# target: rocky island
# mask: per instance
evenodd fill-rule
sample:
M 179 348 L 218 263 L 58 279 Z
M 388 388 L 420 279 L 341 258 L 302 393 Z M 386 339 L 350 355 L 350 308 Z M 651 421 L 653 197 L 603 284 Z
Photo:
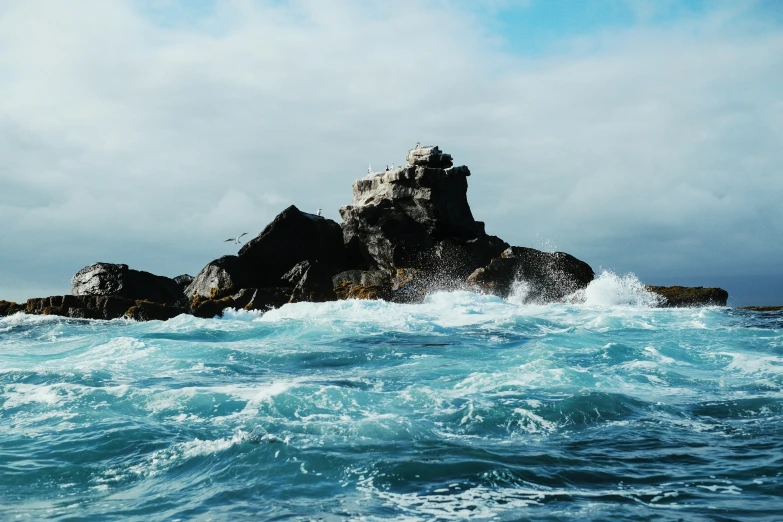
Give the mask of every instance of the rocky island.
M 95 263 L 75 273 L 71 283 L 71 295 L 29 299 L 26 303 L 0 301 L 0 316 L 21 312 L 77 318 L 106 319 L 165 320 L 184 313 L 209 318 L 222 314 L 224 309 L 267 310 L 287 303 L 344 299 L 381 299 L 397 302 L 420 302 L 428 293 L 439 290 L 464 289 L 508 297 L 517 283 L 525 283 L 524 302 L 570 301 L 594 279 L 594 271 L 587 263 L 561 251 L 552 253 L 509 244 L 498 237 L 487 234 L 483 222 L 475 220 L 467 200 L 469 167 L 453 165 L 452 157 L 433 145 L 408 151 L 406 166 L 367 175 L 353 184 L 353 203 L 340 208 L 342 224 L 318 215 L 303 212 L 293 205 L 285 209 L 235 255 L 224 256 L 208 263 L 195 277 L 186 275 L 170 278 L 132 269 L 124 264 Z M 647 287 L 662 297 L 662 306 L 726 305 L 728 292 L 717 288 Z

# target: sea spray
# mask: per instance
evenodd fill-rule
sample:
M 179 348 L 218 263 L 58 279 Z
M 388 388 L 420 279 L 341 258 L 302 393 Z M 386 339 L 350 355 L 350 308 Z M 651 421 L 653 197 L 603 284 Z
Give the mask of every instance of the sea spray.
M 657 295 L 646 290 L 644 285 L 634 274 L 618 275 L 612 271 L 603 270 L 586 288 L 575 293 L 570 299 L 588 306 L 598 306 L 602 307 L 625 306 L 645 308 L 658 306 L 661 302 L 661 298 Z

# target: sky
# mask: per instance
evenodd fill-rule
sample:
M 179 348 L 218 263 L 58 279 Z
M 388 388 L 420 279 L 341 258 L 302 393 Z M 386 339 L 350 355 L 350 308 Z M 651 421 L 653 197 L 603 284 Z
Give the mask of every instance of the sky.
M 208 261 L 237 250 L 222 240 L 242 232 L 256 234 L 288 204 L 340 221 L 338 208 L 351 202 L 351 185 L 371 165 L 401 164 L 414 143 L 435 144 L 471 169 L 468 196 L 475 218 L 485 221 L 487 230 L 514 245 L 569 252 L 599 270 L 636 274 L 645 283 L 720 286 L 729 290 L 731 305 L 783 303 L 783 1 L 553 0 L 333 0 L 159 0 L 5 0 L 0 3 L 0 299 L 16 300 L 67 293 L 75 271 L 96 261 L 117 262 L 163 275 L 196 274 Z

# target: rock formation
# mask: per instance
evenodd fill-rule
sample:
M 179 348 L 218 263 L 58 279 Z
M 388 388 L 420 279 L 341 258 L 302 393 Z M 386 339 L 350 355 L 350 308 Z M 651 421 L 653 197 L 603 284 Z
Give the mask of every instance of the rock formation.
M 726 306 L 728 298 L 728 292 L 719 288 L 689 287 L 675 286 L 663 287 L 665 286 L 651 286 L 647 285 L 646 289 L 661 296 L 666 300 L 660 306 L 667 307 L 683 307 L 706 306 Z
M 418 269 L 460 282 L 475 269 L 486 264 L 509 246 L 501 239 L 486 234 L 483 223 L 474 219 L 467 198 L 467 178 L 471 174 L 466 166 L 452 167 L 451 155 L 443 154 L 436 146 L 411 150 L 408 155 L 408 165 L 356 181 L 353 186 L 353 204 L 340 208 L 347 260 L 352 266 L 367 270 L 379 269 L 392 273 L 399 269 Z
M 527 301 L 546 302 L 562 300 L 587 286 L 595 275 L 589 265 L 564 252 L 549 253 L 522 247 L 512 247 L 500 238 L 486 234 L 483 222 L 475 220 L 467 200 L 469 169 L 465 166 L 454 166 L 452 157 L 435 146 L 409 150 L 406 166 L 371 174 L 353 183 L 353 204 L 341 208 L 342 225 L 319 215 L 304 213 L 294 206 L 287 207 L 236 255 L 226 255 L 207 264 L 196 276 L 182 275 L 172 279 L 133 269 L 124 264 L 96 263 L 77 272 L 72 281 L 72 295 L 30 299 L 24 305 L 0 300 L 0 316 L 21 312 L 57 315 L 75 318 L 108 319 L 123 317 L 138 320 L 164 320 L 186 312 L 206 319 L 222 314 L 224 309 L 267 310 L 288 303 L 342 299 L 381 299 L 399 302 L 419 302 L 431 291 L 463 288 L 507 297 L 517 283 L 524 287 Z M 680 287 L 647 287 L 666 298 L 667 306 L 714 304 L 725 305 L 727 293 L 719 289 L 688 289 Z
M 244 272 L 254 286 L 269 286 L 276 285 L 284 275 L 298 263 L 305 261 L 318 262 L 339 270 L 343 267 L 344 249 L 340 225 L 332 220 L 313 214 L 305 213 L 292 205 L 279 214 L 257 237 L 251 240 L 240 249 L 239 256 Z
M 173 304 L 182 299 L 183 295 L 179 284 L 173 279 L 152 274 L 148 272 L 129 269 L 128 265 L 105 263 L 99 262 L 81 269 L 73 276 L 71 284 L 71 291 L 74 296 L 116 296 L 136 300 L 148 300 L 154 302 Z
M 531 302 L 548 302 L 560 300 L 587 286 L 594 279 L 594 272 L 588 264 L 562 252 L 549 253 L 530 248 L 520 247 L 511 247 L 503 252 L 499 258 L 495 258 L 485 267 L 477 269 L 468 278 L 468 283 L 474 289 L 506 298 L 511 293 L 513 286 L 516 282 L 524 283 L 525 300 Z
M 388 272 L 381 270 L 371 270 L 367 271 L 357 270 L 348 270 L 335 275 L 332 279 L 333 290 L 338 299 L 380 299 L 387 300 L 391 298 L 392 294 L 392 279 Z
M 345 253 L 340 225 L 324 217 L 302 212 L 296 206 L 290 206 L 273 219 L 259 235 L 243 246 L 237 256 L 224 256 L 206 265 L 184 291 L 191 300 L 197 296 L 204 298 L 221 298 L 234 293 L 243 288 L 255 288 L 281 286 L 295 286 L 296 282 L 281 279 L 298 263 L 306 261 L 322 263 L 335 273 L 342 269 Z

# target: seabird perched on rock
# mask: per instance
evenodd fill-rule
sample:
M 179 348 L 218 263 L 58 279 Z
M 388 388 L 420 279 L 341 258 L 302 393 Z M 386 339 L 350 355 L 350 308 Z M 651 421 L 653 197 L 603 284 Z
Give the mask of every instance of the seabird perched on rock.
M 388 165 L 386 165 L 386 169 L 384 169 L 388 172 L 390 170 Z
M 392 163 L 391 166 L 391 170 L 394 170 L 395 168 L 394 163 Z
M 242 234 L 235 238 L 230 238 L 224 241 L 225 242 L 233 242 L 236 244 L 240 244 L 240 238 L 248 234 L 246 233 L 242 233 Z
M 319 208 L 317 211 L 317 215 L 316 213 L 317 216 L 321 216 L 322 211 L 323 210 Z
M 420 148 L 420 142 L 417 142 L 415 146 L 414 150 L 416 150 Z
M 368 174 L 372 174 L 372 169 L 371 164 L 369 165 L 367 170 Z

